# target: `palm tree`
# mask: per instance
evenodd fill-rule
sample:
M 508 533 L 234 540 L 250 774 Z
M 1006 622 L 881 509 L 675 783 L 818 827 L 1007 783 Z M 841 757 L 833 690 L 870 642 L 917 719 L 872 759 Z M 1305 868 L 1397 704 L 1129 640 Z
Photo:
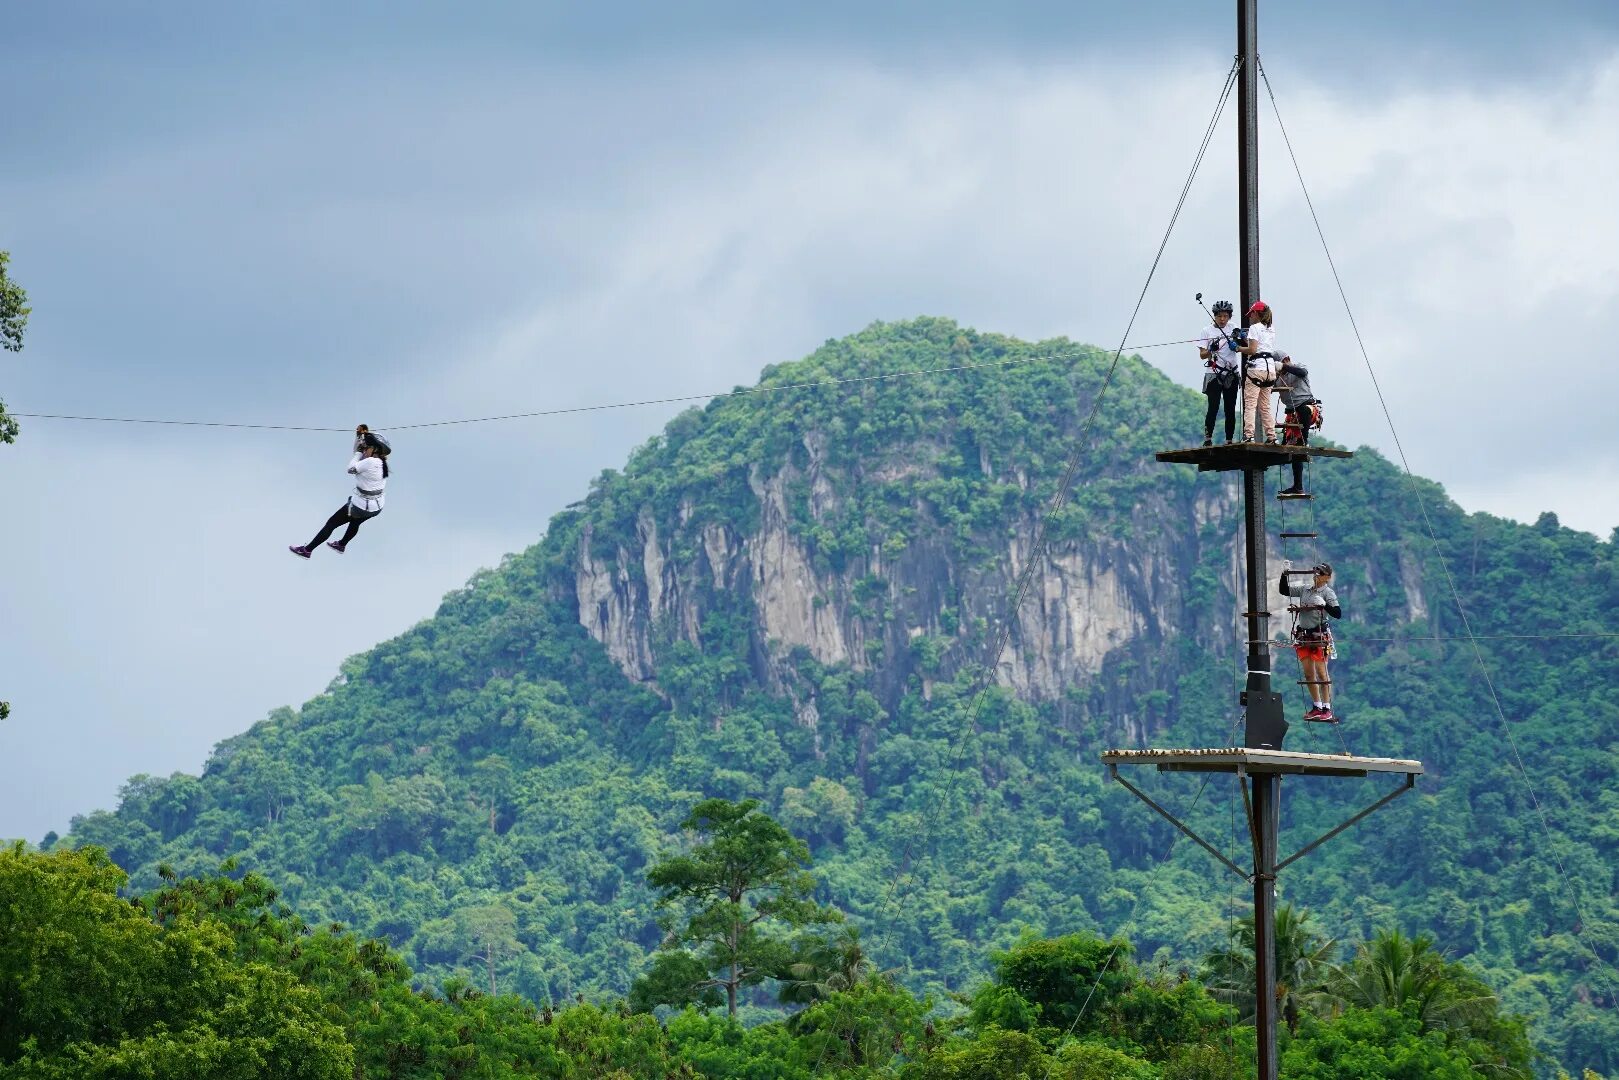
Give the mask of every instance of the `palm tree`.
M 802 944 L 797 958 L 789 965 L 781 983 L 779 1000 L 785 1004 L 812 1004 L 836 993 L 849 990 L 864 981 L 875 969 L 875 964 L 864 951 L 858 927 L 844 925 L 833 938 L 809 938 Z M 879 973 L 879 977 L 887 979 L 892 975 L 892 971 Z
M 1326 984 L 1333 974 L 1332 957 L 1339 942 L 1319 935 L 1310 925 L 1311 917 L 1308 911 L 1284 904 L 1274 914 L 1275 972 L 1275 1001 L 1290 1032 L 1295 1032 L 1302 1012 L 1324 1013 L 1333 1003 Z M 1237 1007 L 1245 1022 L 1252 1022 L 1255 1012 L 1255 925 L 1252 915 L 1233 924 L 1227 945 L 1207 953 L 1202 964 L 1201 977 L 1215 998 Z
M 1380 930 L 1371 941 L 1362 943 L 1332 981 L 1332 994 L 1342 1006 L 1365 1008 L 1382 1007 L 1404 1011 L 1419 1019 L 1423 1032 L 1435 1032 L 1467 1053 L 1477 1071 L 1498 1077 L 1528 1080 L 1534 1075 L 1535 1054 L 1527 1037 L 1526 1023 L 1522 1017 L 1502 1014 L 1497 997 L 1480 978 L 1457 962 L 1447 959 L 1428 934 L 1407 937 L 1396 930 Z
M 1379 931 L 1371 941 L 1362 943 L 1334 981 L 1332 991 L 1344 1004 L 1363 1008 L 1386 1007 L 1398 1010 L 1410 1006 L 1426 1031 L 1458 1031 L 1493 1014 L 1497 1003 L 1494 994 L 1470 972 L 1445 958 L 1427 933 L 1408 938 L 1396 929 Z

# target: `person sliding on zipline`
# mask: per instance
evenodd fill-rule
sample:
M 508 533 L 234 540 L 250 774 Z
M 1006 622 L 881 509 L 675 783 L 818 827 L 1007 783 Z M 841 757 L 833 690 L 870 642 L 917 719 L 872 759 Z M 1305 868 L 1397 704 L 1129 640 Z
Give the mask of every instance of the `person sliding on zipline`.
M 1204 428 L 1203 446 L 1211 445 L 1216 419 L 1223 400 L 1225 417 L 1225 444 L 1231 443 L 1234 434 L 1237 393 L 1241 379 L 1238 356 L 1233 347 L 1235 342 L 1225 328 L 1235 310 L 1230 301 L 1222 300 L 1214 303 L 1212 310 L 1213 323 L 1201 333 L 1199 341 L 1199 355 L 1206 365 L 1202 388 L 1208 402 Z
M 355 491 L 340 509 L 332 515 L 308 545 L 288 547 L 292 553 L 304 559 L 310 558 L 313 550 L 329 539 L 340 525 L 347 525 L 342 539 L 326 544 L 341 555 L 356 535 L 362 523 L 382 513 L 385 485 L 390 471 L 386 460 L 392 449 L 387 441 L 362 424 L 357 426 L 353 456 L 346 471 L 355 476 Z
M 1276 385 L 1284 410 L 1283 445 L 1306 446 L 1310 429 L 1320 427 L 1322 418 L 1319 400 L 1314 395 L 1309 383 L 1309 370 L 1284 353 L 1280 357 Z M 1291 463 L 1293 485 L 1282 491 L 1282 495 L 1304 495 L 1304 458 L 1295 458 Z
M 1311 695 L 1313 706 L 1302 718 L 1308 721 L 1337 722 L 1332 710 L 1332 688 L 1327 664 L 1335 655 L 1335 648 L 1328 618 L 1342 618 L 1342 610 L 1330 584 L 1333 572 L 1330 564 L 1324 562 L 1308 570 L 1283 571 L 1278 587 L 1283 595 L 1297 598 L 1288 609 L 1295 614 L 1294 631 L 1295 648 L 1303 672 L 1302 679 Z M 1298 577 L 1312 577 L 1311 584 L 1289 580 Z
M 1243 442 L 1255 442 L 1257 428 L 1263 424 L 1262 442 L 1275 443 L 1271 398 L 1278 367 L 1275 358 L 1275 334 L 1273 328 L 1274 311 L 1264 301 L 1255 301 L 1246 312 L 1250 324 L 1238 338 L 1240 351 L 1243 357 L 1243 387 L 1244 395 Z

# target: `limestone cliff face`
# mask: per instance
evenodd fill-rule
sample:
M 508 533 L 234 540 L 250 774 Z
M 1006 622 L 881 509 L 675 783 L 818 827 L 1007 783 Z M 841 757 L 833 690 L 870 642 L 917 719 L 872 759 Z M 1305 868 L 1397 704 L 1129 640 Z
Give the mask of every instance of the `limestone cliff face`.
M 866 671 L 889 704 L 918 682 L 923 692 L 966 667 L 977 671 L 994 653 L 1034 546 L 1042 514 L 1031 509 L 1015 515 L 996 536 L 979 537 L 971 558 L 921 499 L 911 505 L 911 528 L 902 543 L 877 544 L 835 570 L 818 552 L 807 527 L 836 520 L 857 485 L 881 485 L 932 474 L 928 447 L 917 447 L 913 463 L 839 475 L 825 466 L 818 437 L 810 435 L 796 464 L 749 475 L 752 528 L 695 519 L 689 500 L 660 517 L 649 506 L 640 509 L 633 540 L 604 553 L 588 526 L 581 535 L 573 570 L 579 621 L 629 677 L 657 686 L 661 651 L 677 640 L 702 647 L 705 618 L 719 608 L 740 606 L 751 626 L 748 652 L 755 680 L 779 692 L 791 693 L 794 656 L 806 654 L 820 663 Z M 1236 485 L 1214 481 L 1193 486 L 1172 485 L 1124 510 L 1129 526 L 1048 543 L 1018 606 L 994 678 L 1028 700 L 1100 702 L 1119 736 L 1141 740 L 1172 717 L 1173 705 L 1143 706 L 1151 690 L 1172 689 L 1178 672 L 1165 645 L 1186 634 L 1205 647 L 1238 652 L 1239 508 Z M 1190 584 L 1198 567 L 1214 568 L 1219 596 L 1193 596 Z M 800 702 L 801 719 L 813 725 L 814 701 Z M 1282 569 L 1281 554 L 1273 551 L 1272 578 Z M 1002 480 L 1027 484 L 1015 467 Z

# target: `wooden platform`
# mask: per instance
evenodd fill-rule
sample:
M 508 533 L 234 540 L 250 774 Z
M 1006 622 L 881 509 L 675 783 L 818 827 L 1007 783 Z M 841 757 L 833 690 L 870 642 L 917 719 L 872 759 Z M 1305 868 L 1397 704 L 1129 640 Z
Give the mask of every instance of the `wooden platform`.
M 1196 464 L 1200 471 L 1231 471 L 1257 467 L 1263 468 L 1308 458 L 1352 458 L 1354 452 L 1333 447 L 1309 445 L 1303 446 L 1272 443 L 1242 442 L 1163 451 L 1156 453 L 1156 459 L 1161 462 Z
M 1332 754 L 1320 754 L 1245 748 L 1157 749 L 1103 751 L 1102 762 L 1112 767 L 1123 765 L 1154 765 L 1161 771 L 1267 773 L 1363 777 L 1373 773 L 1401 774 L 1411 776 L 1421 775 L 1426 771 L 1421 761 Z

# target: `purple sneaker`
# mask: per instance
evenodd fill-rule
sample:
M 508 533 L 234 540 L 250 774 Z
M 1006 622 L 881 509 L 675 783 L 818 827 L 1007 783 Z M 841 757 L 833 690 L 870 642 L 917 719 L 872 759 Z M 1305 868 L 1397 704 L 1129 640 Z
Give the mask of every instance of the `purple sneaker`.
M 294 554 L 306 560 L 310 558 L 312 553 L 310 548 L 303 546 L 289 546 L 288 550 Z
M 330 541 L 325 545 L 340 554 L 345 553 L 346 547 L 343 543 L 335 541 Z

